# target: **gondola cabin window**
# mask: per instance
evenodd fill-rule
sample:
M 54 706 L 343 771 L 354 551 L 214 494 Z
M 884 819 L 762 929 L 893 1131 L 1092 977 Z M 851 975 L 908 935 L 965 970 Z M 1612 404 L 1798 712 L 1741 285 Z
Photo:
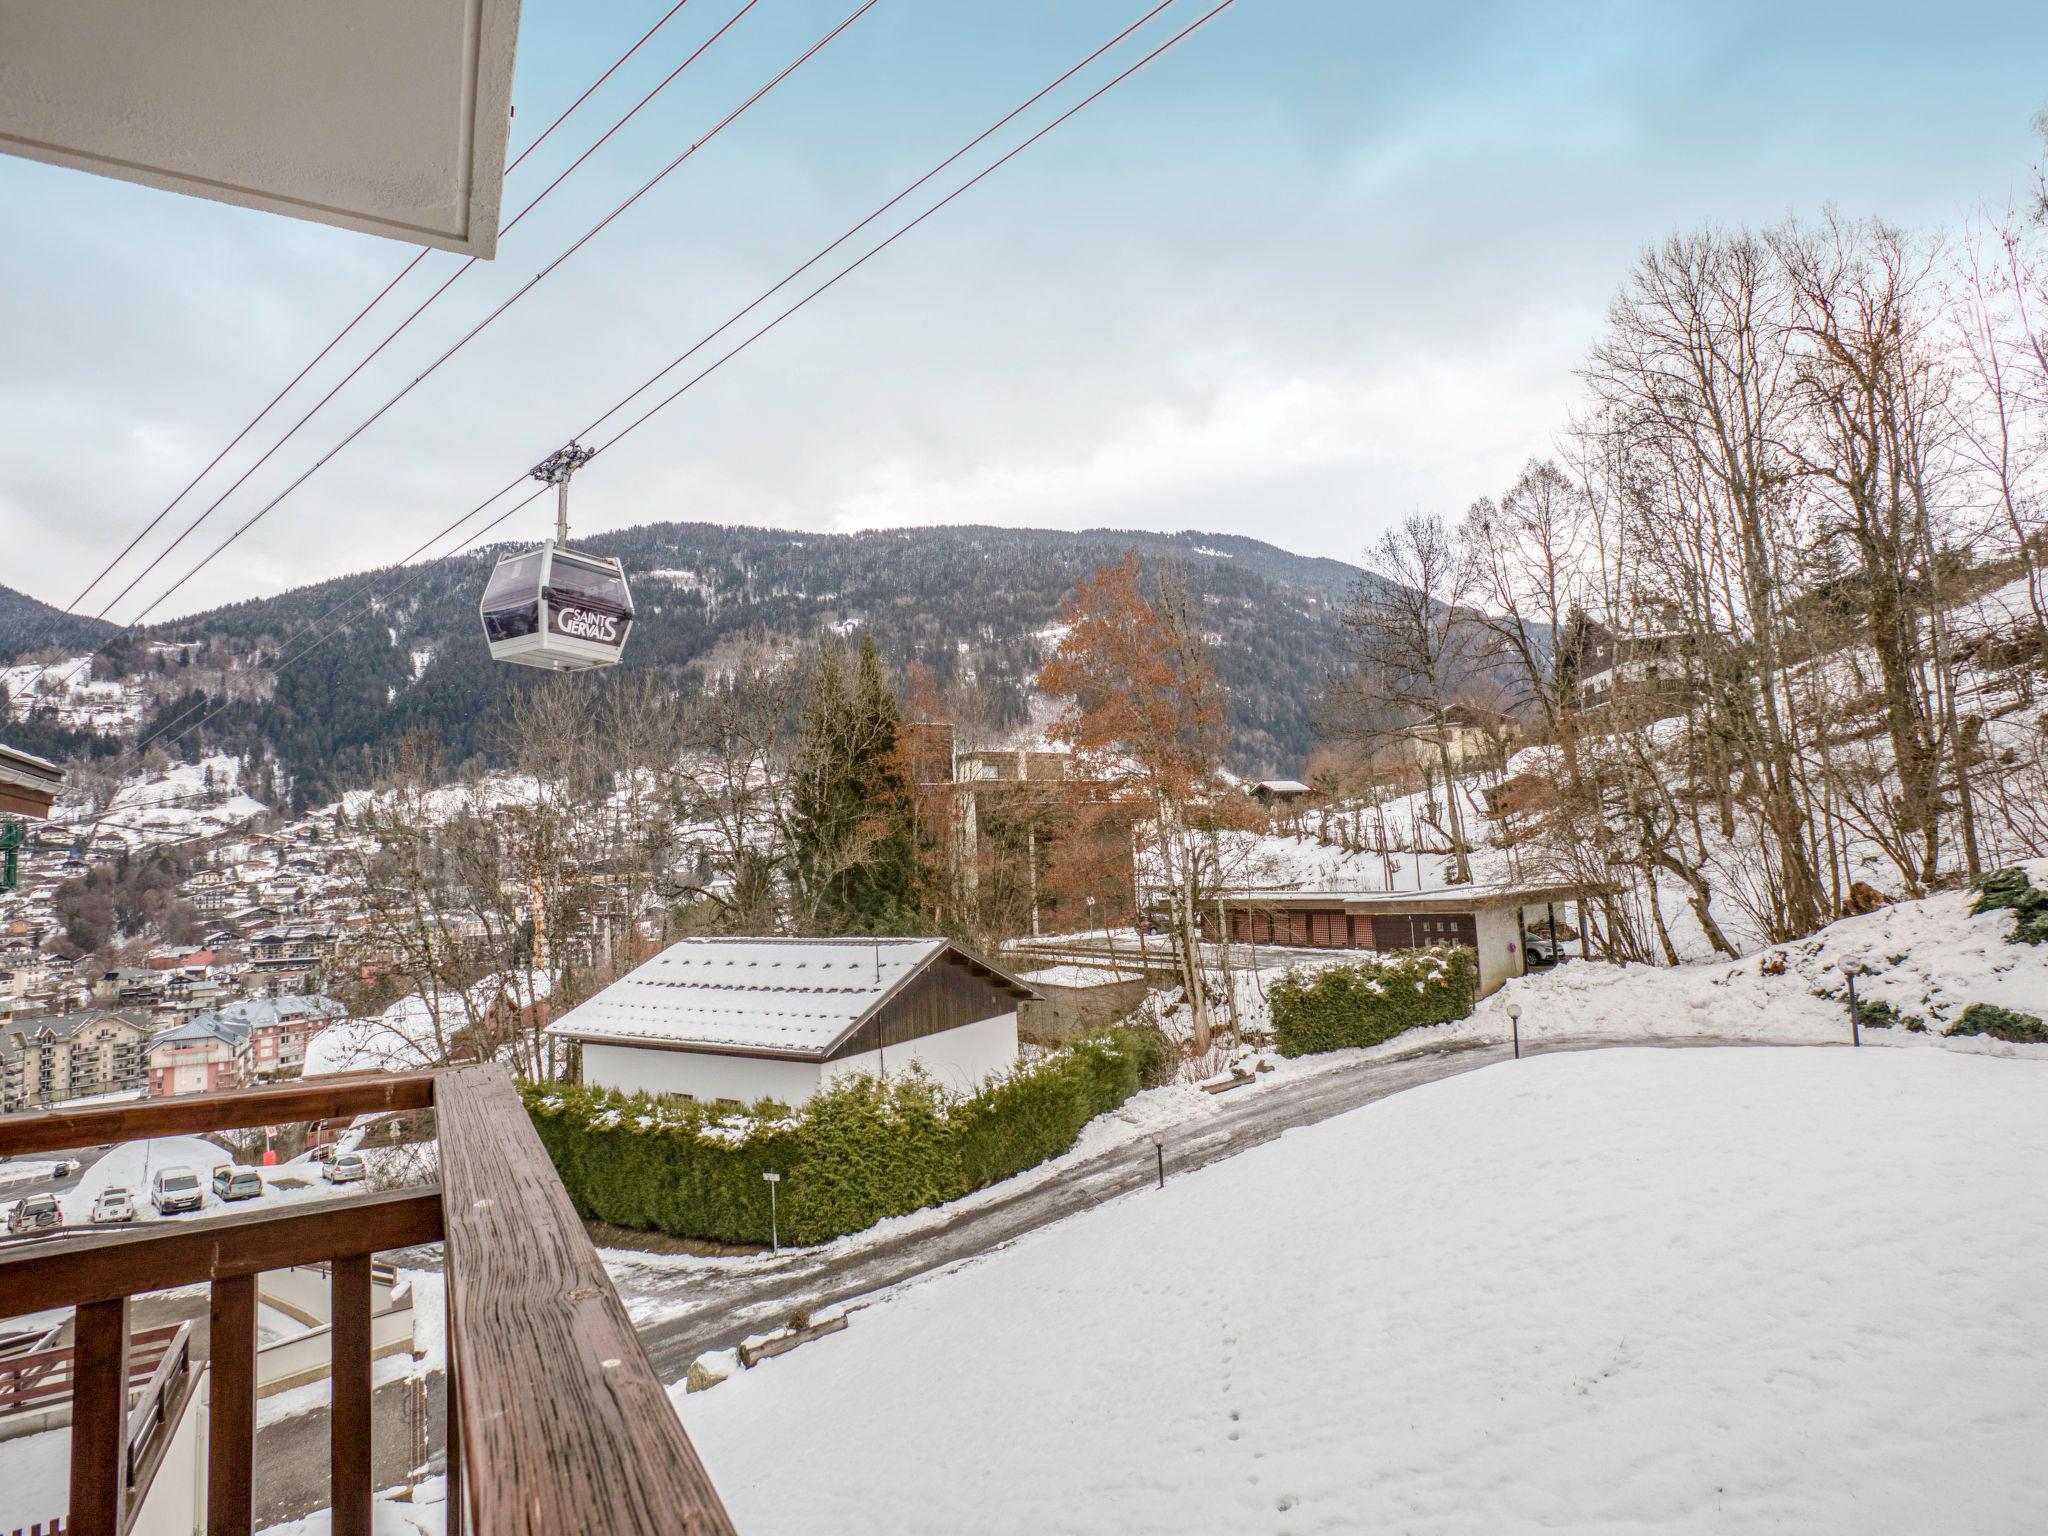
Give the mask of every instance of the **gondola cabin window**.
M 627 581 L 619 561 L 551 544 L 501 557 L 480 602 L 480 615 L 493 659 L 558 671 L 577 671 L 616 664 L 621 658 L 634 615 Z

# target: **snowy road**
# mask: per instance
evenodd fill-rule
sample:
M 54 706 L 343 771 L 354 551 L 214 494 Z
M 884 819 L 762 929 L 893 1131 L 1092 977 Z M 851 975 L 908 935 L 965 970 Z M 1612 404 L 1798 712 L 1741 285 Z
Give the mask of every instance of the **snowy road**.
M 1154 1182 L 1158 1164 L 1149 1138 L 1123 1144 L 1081 1162 L 1055 1179 L 1028 1184 L 1010 1196 L 983 1197 L 949 1217 L 920 1223 L 900 1234 L 744 1260 L 608 1255 L 608 1267 L 663 1381 L 678 1381 L 698 1354 L 732 1347 L 747 1337 L 781 1325 L 793 1311 L 845 1303 L 996 1249 L 1017 1237 Z M 1369 1060 L 1230 1102 L 1215 1116 L 1165 1132 L 1166 1177 L 1215 1162 L 1271 1140 L 1290 1128 L 1313 1124 L 1413 1087 L 1502 1061 L 1512 1054 L 1506 1044 L 1473 1043 Z M 1757 1041 L 1694 1037 L 1665 1041 L 1595 1038 L 1545 1043 L 1544 1053 L 1622 1046 L 1756 1046 Z

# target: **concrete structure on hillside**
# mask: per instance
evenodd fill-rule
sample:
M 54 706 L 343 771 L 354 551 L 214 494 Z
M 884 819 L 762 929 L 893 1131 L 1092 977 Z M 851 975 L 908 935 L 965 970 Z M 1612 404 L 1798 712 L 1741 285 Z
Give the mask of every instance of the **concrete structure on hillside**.
M 1478 959 L 1480 996 L 1489 995 L 1511 977 L 1526 973 L 1527 927 L 1550 923 L 1557 908 L 1579 901 L 1586 893 L 1581 887 L 1560 885 L 1490 886 L 1471 885 L 1416 892 L 1295 888 L 1228 892 L 1216 902 L 1228 921 L 1228 937 L 1231 943 L 1285 947 L 1391 951 L 1454 943 L 1474 949 Z M 1224 937 L 1214 909 L 1202 912 L 1202 937 L 1212 943 Z
M 1133 828 L 1147 807 L 1116 783 L 1083 777 L 1069 752 L 1038 749 L 954 750 L 953 727 L 943 722 L 922 722 L 904 728 L 920 828 L 940 842 L 960 900 L 996 931 L 1060 932 L 1128 921 L 1135 911 Z
M 917 1065 L 947 1088 L 965 1092 L 1017 1060 L 1017 1006 L 1038 994 L 1018 980 L 943 938 L 823 939 L 684 939 L 561 1017 L 547 1033 L 580 1043 L 583 1080 L 593 1086 L 745 1104 L 767 1099 L 798 1106 L 836 1079 L 857 1074 L 884 1076 Z

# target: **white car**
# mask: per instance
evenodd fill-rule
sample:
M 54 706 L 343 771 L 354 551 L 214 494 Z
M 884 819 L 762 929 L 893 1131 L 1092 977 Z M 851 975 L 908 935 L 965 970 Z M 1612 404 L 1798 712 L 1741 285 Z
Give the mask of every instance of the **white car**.
M 111 1187 L 98 1194 L 90 1214 L 90 1221 L 94 1224 L 128 1223 L 134 1220 L 136 1213 L 131 1196 L 125 1188 Z
M 354 1152 L 337 1152 L 321 1167 L 324 1181 L 334 1184 L 364 1181 L 367 1177 L 367 1166 L 361 1155 Z
M 201 1209 L 204 1200 L 203 1187 L 198 1175 L 190 1167 L 174 1166 L 157 1171 L 152 1181 L 151 1202 L 160 1215 L 168 1215 Z

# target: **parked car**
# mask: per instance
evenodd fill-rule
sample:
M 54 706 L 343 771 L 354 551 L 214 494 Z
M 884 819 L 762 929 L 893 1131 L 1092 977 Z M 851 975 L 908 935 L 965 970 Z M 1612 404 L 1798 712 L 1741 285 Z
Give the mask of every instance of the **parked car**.
M 152 1179 L 151 1200 L 159 1214 L 168 1215 L 199 1209 L 203 1206 L 203 1190 L 197 1174 L 188 1167 L 172 1166 L 158 1171 Z
M 325 1182 L 336 1184 L 362 1181 L 367 1178 L 367 1167 L 361 1155 L 354 1152 L 337 1152 L 323 1166 L 322 1172 Z
M 76 1159 L 59 1159 L 52 1162 L 52 1177 L 62 1178 L 78 1172 L 81 1165 Z
M 1553 965 L 1562 958 L 1562 947 L 1555 939 L 1540 935 L 1530 934 L 1525 937 L 1525 953 L 1528 964 L 1539 966 Z
M 212 1186 L 214 1194 L 223 1201 L 236 1201 L 261 1197 L 264 1191 L 261 1177 L 254 1168 L 220 1165 L 213 1171 Z
M 109 1187 L 101 1192 L 96 1199 L 90 1217 L 91 1222 L 95 1224 L 127 1223 L 133 1220 L 136 1214 L 131 1196 L 125 1188 Z
M 62 1211 L 55 1197 L 46 1193 L 26 1195 L 15 1204 L 8 1220 L 9 1234 L 18 1235 L 61 1227 L 63 1223 Z

